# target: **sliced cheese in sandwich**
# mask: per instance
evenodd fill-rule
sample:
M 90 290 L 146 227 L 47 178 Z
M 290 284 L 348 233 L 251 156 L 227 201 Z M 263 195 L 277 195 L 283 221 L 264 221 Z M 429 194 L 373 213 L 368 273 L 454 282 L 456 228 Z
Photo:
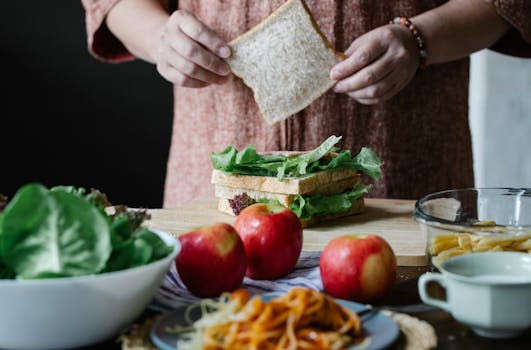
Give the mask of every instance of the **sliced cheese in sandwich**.
M 370 190 L 371 186 L 362 184 L 360 173 L 366 173 L 374 179 L 379 179 L 381 162 L 374 152 L 366 148 L 353 158 L 348 151 L 332 152 L 340 138 L 332 136 L 315 149 L 308 152 L 286 152 L 271 154 L 257 154 L 252 145 L 239 152 L 230 145 L 224 152 L 212 155 L 213 168 L 211 181 L 215 188 L 215 194 L 218 199 L 218 209 L 229 214 L 236 215 L 247 206 L 257 202 L 268 202 L 282 205 L 294 211 L 300 218 L 304 227 L 323 221 L 360 213 L 363 209 L 363 196 Z
M 335 51 L 330 43 L 320 31 L 312 15 L 303 0 L 288 0 L 269 16 L 249 31 L 241 35 L 229 43 L 232 55 L 226 60 L 234 74 L 241 78 L 245 84 L 251 88 L 256 102 L 265 120 L 270 124 L 283 120 L 305 108 L 332 87 L 336 82 L 329 77 L 330 69 L 343 58 L 342 54 Z

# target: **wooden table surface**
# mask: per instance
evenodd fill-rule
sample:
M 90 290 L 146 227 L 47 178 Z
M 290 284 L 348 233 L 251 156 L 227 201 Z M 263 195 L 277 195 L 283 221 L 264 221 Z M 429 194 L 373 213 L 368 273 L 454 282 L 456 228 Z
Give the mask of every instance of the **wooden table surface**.
M 321 251 L 332 238 L 343 234 L 362 233 L 376 233 L 388 241 L 397 256 L 397 262 L 399 266 L 425 266 L 427 262 L 426 255 L 426 236 L 422 231 L 420 225 L 413 220 L 412 215 L 415 201 L 406 200 L 373 199 L 365 199 L 365 207 L 363 213 L 322 223 L 313 227 L 305 228 L 303 234 L 303 251 Z M 194 201 L 178 209 L 154 209 L 149 211 L 153 219 L 146 222 L 147 226 L 159 229 L 177 235 L 188 231 L 193 228 L 219 221 L 232 223 L 236 217 L 218 211 L 216 207 L 217 201 L 213 198 L 203 198 Z
M 515 339 L 503 340 L 494 340 L 480 337 L 474 334 L 471 329 L 454 320 L 450 314 L 444 311 L 422 304 L 418 294 L 417 285 L 418 277 L 431 269 L 418 256 L 412 255 L 413 259 L 406 258 L 398 268 L 397 280 L 390 295 L 376 306 L 409 314 L 430 323 L 435 329 L 438 340 L 437 349 L 453 350 L 458 349 L 465 349 L 470 350 L 477 349 L 492 350 L 496 349 L 513 350 L 531 349 L 531 329 L 523 335 Z M 344 221 L 339 221 L 332 225 L 335 229 L 335 233 L 342 232 L 337 230 L 338 226 L 352 230 L 380 232 L 386 234 L 394 232 L 395 236 L 385 236 L 392 238 L 395 245 L 401 247 L 398 243 L 405 237 L 409 237 L 402 229 L 420 234 L 420 229 L 411 221 L 412 201 L 392 200 L 375 200 L 367 199 L 366 203 L 369 210 L 365 217 L 351 218 Z M 172 210 L 160 209 L 151 210 L 152 220 L 148 222 L 148 226 L 162 229 L 177 235 L 206 222 L 223 221 L 229 222 L 234 219 L 216 211 L 212 199 L 202 199 L 185 208 Z M 305 235 L 304 249 L 311 250 L 321 249 L 330 237 L 329 226 L 322 226 L 309 230 L 315 233 Z M 120 349 L 119 345 L 114 339 L 108 342 L 85 348 L 85 350 L 106 349 Z M 403 334 L 389 349 L 393 350 L 401 350 L 406 349 Z M 154 315 L 148 311 L 140 319 Z M 316 233 L 323 235 L 320 240 Z M 386 227 L 392 230 L 380 230 Z M 377 227 L 372 221 L 377 220 Z M 418 253 L 418 247 L 413 250 Z M 408 254 L 406 249 L 404 257 Z

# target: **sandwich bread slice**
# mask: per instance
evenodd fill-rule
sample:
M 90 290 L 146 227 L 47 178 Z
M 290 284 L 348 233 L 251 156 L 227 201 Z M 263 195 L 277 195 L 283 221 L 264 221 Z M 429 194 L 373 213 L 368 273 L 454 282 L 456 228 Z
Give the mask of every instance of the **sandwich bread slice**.
M 286 190 L 281 192 L 275 192 L 279 190 L 279 186 L 273 186 L 272 191 L 267 190 L 268 186 L 256 186 L 257 182 L 254 176 L 237 176 L 240 182 L 236 183 L 231 179 L 228 181 L 230 177 L 214 169 L 213 174 L 213 181 L 215 184 L 215 195 L 217 198 L 232 199 L 236 196 L 245 193 L 256 200 L 260 199 L 277 200 L 284 206 L 289 207 L 293 200 L 297 194 L 315 195 L 316 194 L 329 195 L 341 193 L 351 188 L 360 181 L 360 176 L 355 174 L 346 178 L 319 185 L 324 179 L 319 175 L 311 175 L 304 178 L 304 188 L 308 189 L 310 187 L 314 189 L 310 191 L 301 191 L 301 183 L 300 179 L 281 182 L 282 185 L 286 185 Z M 230 187 L 229 184 L 238 185 L 238 187 Z
M 252 145 L 240 151 L 230 146 L 222 152 L 212 154 L 213 171 L 211 181 L 215 188 L 215 194 L 218 199 L 218 210 L 236 216 L 247 206 L 257 202 L 273 203 L 282 205 L 293 210 L 301 220 L 303 226 L 310 226 L 319 222 L 363 212 L 363 195 L 369 191 L 372 186 L 362 184 L 360 174 L 365 173 L 375 180 L 381 176 L 381 162 L 375 153 L 368 148 L 364 148 L 353 158 L 349 151 L 336 152 L 335 146 L 341 138 L 333 135 L 314 150 L 307 152 L 286 152 L 270 154 L 258 154 Z
M 252 89 L 255 100 L 266 122 L 272 124 L 285 119 L 291 115 L 302 110 L 332 87 L 336 82 L 329 77 L 330 69 L 343 58 L 342 54 L 335 51 L 330 43 L 320 31 L 311 13 L 303 0 L 288 0 L 270 15 L 252 29 L 229 42 L 232 54 L 226 61 L 234 74 L 242 79 L 244 83 Z

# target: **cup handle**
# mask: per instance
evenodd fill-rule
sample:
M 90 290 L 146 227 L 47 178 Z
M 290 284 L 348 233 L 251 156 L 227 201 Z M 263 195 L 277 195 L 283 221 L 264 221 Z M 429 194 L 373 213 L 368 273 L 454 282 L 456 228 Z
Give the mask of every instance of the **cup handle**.
M 450 308 L 448 302 L 438 299 L 432 298 L 428 293 L 426 287 L 429 282 L 435 282 L 442 286 L 446 290 L 446 286 L 444 278 L 441 273 L 426 273 L 421 275 L 418 282 L 418 289 L 421 299 L 424 303 L 432 305 L 440 308 L 449 312 L 450 312 Z

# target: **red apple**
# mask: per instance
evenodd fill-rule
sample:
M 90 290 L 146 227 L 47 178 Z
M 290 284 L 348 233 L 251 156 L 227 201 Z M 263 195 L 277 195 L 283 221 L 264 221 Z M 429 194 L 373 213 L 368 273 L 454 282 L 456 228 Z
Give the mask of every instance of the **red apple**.
M 234 225 L 243 242 L 247 258 L 247 276 L 256 279 L 274 279 L 284 276 L 292 271 L 298 260 L 302 249 L 302 228 L 300 220 L 293 211 L 280 205 L 257 203 L 244 208 L 238 216 Z
M 233 226 L 219 222 L 190 231 L 179 236 L 179 240 L 181 244 L 181 250 L 175 259 L 176 268 L 182 281 L 191 293 L 199 297 L 215 297 L 226 291 L 232 291 L 241 286 L 246 270 L 246 257 L 242 241 Z
M 387 241 L 375 234 L 367 234 L 363 235 L 347 235 L 334 238 L 325 246 L 320 259 L 320 272 L 324 290 L 333 297 L 365 303 L 373 303 L 381 299 L 392 289 L 396 276 L 396 256 Z

